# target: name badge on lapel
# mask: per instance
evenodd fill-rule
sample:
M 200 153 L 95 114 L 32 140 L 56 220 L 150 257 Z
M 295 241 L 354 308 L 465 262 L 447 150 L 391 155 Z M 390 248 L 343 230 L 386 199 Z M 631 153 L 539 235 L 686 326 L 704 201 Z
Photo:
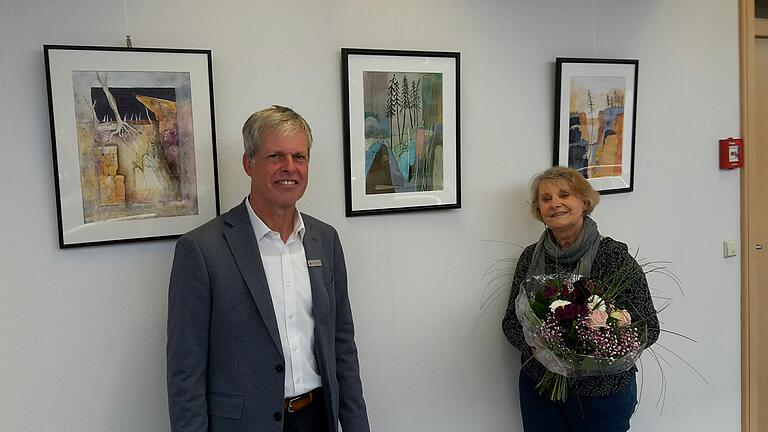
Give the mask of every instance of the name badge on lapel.
M 310 260 L 307 260 L 308 267 L 322 267 L 322 261 L 318 259 L 314 259 Z

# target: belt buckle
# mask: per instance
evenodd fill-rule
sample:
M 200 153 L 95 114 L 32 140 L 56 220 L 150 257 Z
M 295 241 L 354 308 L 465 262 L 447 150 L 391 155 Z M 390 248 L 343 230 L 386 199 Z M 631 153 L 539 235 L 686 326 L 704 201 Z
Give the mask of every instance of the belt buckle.
M 306 395 L 298 395 L 288 400 L 287 412 L 290 413 L 296 412 L 293 408 L 293 403 L 296 402 L 304 397 Z

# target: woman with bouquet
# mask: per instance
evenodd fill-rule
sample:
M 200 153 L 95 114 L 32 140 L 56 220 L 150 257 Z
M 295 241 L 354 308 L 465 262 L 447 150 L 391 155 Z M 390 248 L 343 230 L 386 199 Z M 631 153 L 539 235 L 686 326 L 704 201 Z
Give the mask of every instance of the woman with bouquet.
M 615 374 L 568 378 L 558 376 L 567 386 L 564 401 L 553 397 L 542 391 L 552 374 L 536 357 L 543 358 L 542 353 L 552 354 L 541 340 L 533 340 L 533 347 L 526 342 L 523 327 L 516 313 L 515 304 L 524 281 L 537 276 L 569 273 L 587 278 L 588 286 L 600 285 L 602 281 L 617 280 L 616 275 L 621 275 L 622 287 L 609 302 L 616 312 L 608 318 L 613 326 L 627 325 L 628 322 L 643 323 L 645 347 L 657 341 L 659 333 L 658 321 L 643 269 L 628 251 L 627 245 L 600 234 L 596 224 L 589 216 L 599 202 L 600 196 L 578 172 L 570 168 L 554 167 L 534 177 L 531 184 L 531 213 L 545 224 L 545 229 L 538 242 L 527 247 L 519 258 L 512 286 L 508 309 L 502 323 L 503 331 L 510 342 L 521 351 L 522 366 L 519 379 L 521 412 L 525 431 L 626 431 L 637 402 L 636 370 L 634 366 Z M 601 322 L 597 324 L 607 327 L 605 307 L 597 303 L 580 302 L 585 314 L 594 314 Z M 560 307 L 562 299 L 551 304 L 559 319 L 571 312 L 580 313 L 576 306 Z M 576 292 L 576 283 L 571 286 L 571 295 Z

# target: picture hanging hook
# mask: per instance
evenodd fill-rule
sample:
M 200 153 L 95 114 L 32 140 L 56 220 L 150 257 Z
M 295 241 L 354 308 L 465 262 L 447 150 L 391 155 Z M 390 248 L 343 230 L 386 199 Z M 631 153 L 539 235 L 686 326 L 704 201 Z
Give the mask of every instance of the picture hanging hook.
M 127 48 L 131 48 L 133 47 L 130 35 L 126 35 L 125 38 Z

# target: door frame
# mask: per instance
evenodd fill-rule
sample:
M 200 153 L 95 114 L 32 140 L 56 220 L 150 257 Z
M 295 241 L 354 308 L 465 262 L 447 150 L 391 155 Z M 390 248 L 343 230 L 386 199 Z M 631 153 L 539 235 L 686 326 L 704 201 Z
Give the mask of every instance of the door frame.
M 757 301 L 751 301 L 757 298 L 757 270 L 754 245 L 757 241 L 755 229 L 753 223 L 758 217 L 755 206 L 750 206 L 750 201 L 756 202 L 757 194 L 757 160 L 752 156 L 755 152 L 753 146 L 757 144 L 756 101 L 756 39 L 761 38 L 768 38 L 768 20 L 755 19 L 755 0 L 739 0 L 740 96 L 740 113 L 741 131 L 744 142 L 744 164 L 740 177 L 741 211 L 741 377 L 742 384 L 741 399 L 741 430 L 745 432 L 758 432 L 757 416 L 758 404 L 758 381 L 757 368 L 759 368 L 757 342 L 753 339 L 759 334 L 757 318 Z

